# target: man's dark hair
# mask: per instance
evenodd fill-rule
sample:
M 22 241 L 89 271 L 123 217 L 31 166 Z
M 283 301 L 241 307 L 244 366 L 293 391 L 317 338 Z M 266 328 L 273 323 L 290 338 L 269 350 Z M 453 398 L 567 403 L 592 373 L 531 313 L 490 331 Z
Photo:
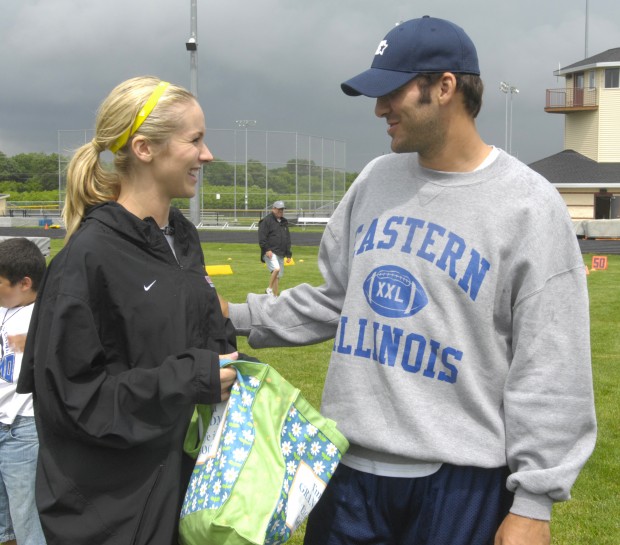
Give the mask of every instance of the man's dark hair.
M 12 286 L 21 280 L 25 277 L 29 277 L 32 282 L 32 289 L 36 292 L 44 275 L 46 267 L 46 262 L 44 257 L 37 245 L 33 242 L 25 238 L 10 238 L 0 243 L 0 276 L 7 278 Z
M 480 111 L 482 103 L 482 97 L 484 88 L 483 83 L 480 77 L 476 75 L 466 74 L 455 74 L 457 82 L 457 91 L 462 92 L 464 106 L 471 117 L 475 119 Z M 418 83 L 421 95 L 419 100 L 420 104 L 425 104 L 430 103 L 430 87 L 437 83 L 443 74 L 443 73 L 421 74 L 415 78 Z

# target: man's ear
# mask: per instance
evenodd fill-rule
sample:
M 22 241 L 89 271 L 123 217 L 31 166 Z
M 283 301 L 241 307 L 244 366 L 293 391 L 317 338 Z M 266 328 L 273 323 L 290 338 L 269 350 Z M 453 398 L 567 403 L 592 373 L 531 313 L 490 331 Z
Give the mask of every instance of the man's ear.
M 441 77 L 438 84 L 439 92 L 439 100 L 442 102 L 447 102 L 453 98 L 456 93 L 457 87 L 457 83 L 456 76 L 450 72 L 445 72 Z
M 139 161 L 148 162 L 152 161 L 154 154 L 154 148 L 153 144 L 144 137 L 140 135 L 136 135 L 132 140 L 130 144 L 134 155 L 136 156 Z

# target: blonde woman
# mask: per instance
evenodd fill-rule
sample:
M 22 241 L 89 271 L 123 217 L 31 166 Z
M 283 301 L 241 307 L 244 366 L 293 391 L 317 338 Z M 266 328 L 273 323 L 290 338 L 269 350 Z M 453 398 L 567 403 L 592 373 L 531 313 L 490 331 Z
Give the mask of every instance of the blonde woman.
M 205 275 L 204 260 L 195 227 L 171 206 L 171 199 L 193 197 L 201 166 L 214 158 L 204 143 L 205 119 L 199 104 L 188 91 L 153 77 L 138 77 L 119 84 L 103 102 L 98 113 L 95 138 L 77 151 L 69 166 L 64 217 L 67 229 L 66 247 L 53 259 L 40 292 L 26 346 L 18 390 L 35 394 L 40 447 L 37 480 L 37 503 L 48 545 L 121 544 L 171 545 L 176 542 L 178 512 L 191 466 L 182 451 L 182 442 L 195 403 L 215 403 L 227 397 L 236 374 L 232 369 L 219 370 L 219 358 L 237 358 L 234 335 L 221 313 L 216 292 Z M 99 157 L 105 149 L 114 152 L 114 171 L 104 170 Z

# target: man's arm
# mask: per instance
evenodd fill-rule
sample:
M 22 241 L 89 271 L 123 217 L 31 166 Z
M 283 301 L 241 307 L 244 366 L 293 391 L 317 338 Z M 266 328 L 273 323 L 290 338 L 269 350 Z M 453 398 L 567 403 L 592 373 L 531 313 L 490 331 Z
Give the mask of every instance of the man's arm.
M 315 287 L 305 283 L 286 290 L 276 298 L 255 294 L 248 294 L 246 304 L 229 304 L 221 301 L 223 312 L 227 312 L 239 335 L 246 335 L 251 348 L 259 348 L 281 346 L 296 346 L 320 342 L 334 337 L 340 320 L 340 314 L 344 301 L 348 279 L 348 250 L 343 248 L 341 243 L 335 240 L 330 230 L 325 230 L 319 252 L 319 266 L 325 282 L 322 286 Z
M 596 421 L 594 408 L 589 335 L 589 316 L 585 273 L 581 264 L 574 268 L 549 276 L 541 287 L 518 298 L 513 310 L 512 360 L 504 388 L 504 407 L 506 431 L 506 454 L 511 473 L 507 480 L 507 488 L 515 493 L 510 513 L 531 519 L 549 520 L 553 503 L 570 499 L 571 487 L 594 448 L 596 436 Z
M 259 223 L 258 234 L 258 240 L 261 251 L 263 255 L 269 250 L 268 243 L 268 239 L 270 230 L 269 223 L 269 216 L 265 216 Z

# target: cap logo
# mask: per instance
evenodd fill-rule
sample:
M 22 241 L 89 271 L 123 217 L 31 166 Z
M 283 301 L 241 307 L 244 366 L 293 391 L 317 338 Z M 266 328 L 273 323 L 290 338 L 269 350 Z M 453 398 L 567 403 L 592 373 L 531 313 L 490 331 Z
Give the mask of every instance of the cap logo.
M 382 40 L 379 44 L 377 49 L 375 53 L 375 55 L 383 55 L 384 51 L 387 49 L 388 45 L 387 41 L 386 40 Z

